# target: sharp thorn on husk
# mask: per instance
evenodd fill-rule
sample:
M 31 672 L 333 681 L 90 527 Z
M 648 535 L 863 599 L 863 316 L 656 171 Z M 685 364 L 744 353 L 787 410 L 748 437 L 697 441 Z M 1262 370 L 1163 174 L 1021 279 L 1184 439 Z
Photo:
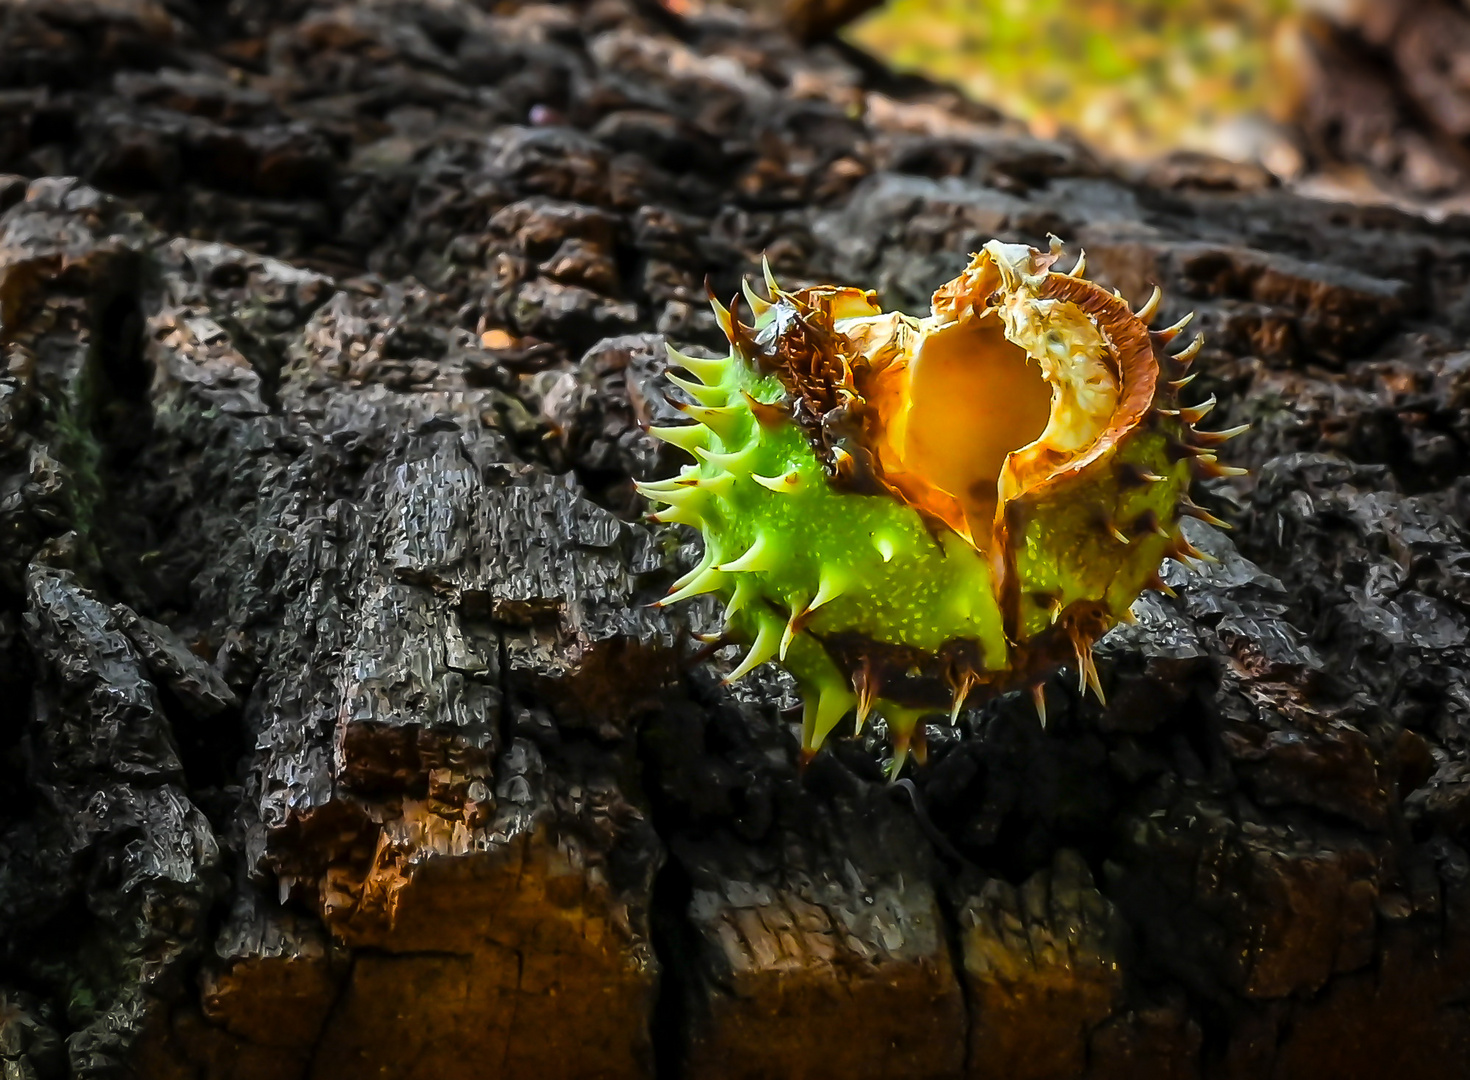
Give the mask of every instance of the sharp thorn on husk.
M 707 386 L 714 386 L 723 380 L 728 360 L 723 359 L 701 358 L 689 356 L 678 351 L 673 346 L 666 343 L 666 351 L 671 364 L 687 370 Z
M 737 340 L 733 317 L 730 310 L 718 299 L 708 278 L 706 278 L 706 289 L 710 305 L 721 330 L 733 348 L 736 344 Z
M 1229 530 L 1234 528 L 1231 524 L 1218 517 L 1186 497 L 1182 499 L 1179 505 L 1181 513 L 1216 527 Z
M 758 534 L 747 550 L 736 559 L 722 564 L 717 568 L 727 573 L 752 573 L 768 571 L 776 565 L 777 555 L 764 533 Z
M 1084 693 L 1090 687 L 1100 703 L 1105 706 L 1106 701 L 1092 655 L 1091 645 L 1079 635 L 1073 635 L 1073 643 L 1079 670 L 1079 693 Z
M 698 404 L 709 407 L 719 407 L 727 404 L 728 396 L 725 390 L 717 386 L 712 386 L 700 381 L 686 379 L 669 372 L 665 374 L 669 382 L 682 389 L 692 397 Z
M 845 586 L 840 583 L 837 574 L 830 570 L 825 570 L 819 578 L 819 586 L 816 594 L 808 606 L 808 611 L 814 611 L 842 594 L 845 590 Z
M 727 443 L 736 437 L 740 432 L 744 411 L 730 406 L 711 407 L 700 405 L 683 405 L 680 410 L 709 429 Z
M 1236 477 L 1248 475 L 1250 470 L 1239 467 L 1223 465 L 1212 459 L 1197 461 L 1195 465 L 1195 472 L 1203 478 L 1210 479 Z
M 749 651 L 741 662 L 723 681 L 727 685 L 736 682 L 756 667 L 774 657 L 777 651 L 781 634 L 779 620 L 772 618 L 761 618 L 756 638 Z
M 978 675 L 970 668 L 966 666 L 955 673 L 951 681 L 952 701 L 950 716 L 951 727 L 957 723 L 958 717 L 969 694 L 979 681 Z
M 1107 703 L 1106 699 L 1095 664 L 1089 651 L 1087 659 L 1087 679 L 1088 685 L 1092 690 L 1100 705 L 1106 707 Z
M 693 449 L 694 457 L 713 466 L 729 472 L 743 471 L 748 464 L 747 460 L 754 447 L 748 446 L 740 450 L 732 452 L 711 451 L 701 445 Z
M 748 578 L 742 577 L 737 579 L 735 587 L 725 607 L 722 617 L 727 624 L 734 615 L 746 608 L 757 595 L 756 585 Z
M 779 301 L 781 293 L 780 288 L 770 266 L 767 255 L 762 254 L 762 270 L 764 279 L 770 299 L 773 304 Z
M 742 291 L 748 304 L 751 308 L 753 317 L 758 321 L 775 305 L 757 295 L 747 279 L 742 279 Z
M 1195 336 L 1191 343 L 1179 352 L 1173 355 L 1172 359 L 1187 368 L 1202 348 L 1205 340 L 1204 334 L 1200 333 Z
M 716 568 L 709 568 L 679 589 L 670 593 L 659 602 L 659 606 L 667 606 L 692 597 L 717 590 L 725 583 L 726 576 Z
M 1135 312 L 1135 316 L 1146 324 L 1152 319 L 1157 310 L 1162 298 L 1162 291 L 1159 286 L 1155 285 L 1149 298 L 1140 309 Z
M 789 408 L 778 404 L 762 402 L 755 398 L 746 391 L 741 391 L 742 395 L 758 423 L 763 427 L 772 428 L 792 420 L 792 416 Z
M 676 427 L 652 426 L 647 429 L 648 434 L 655 439 L 668 443 L 696 456 L 696 450 L 702 449 L 706 446 L 710 431 L 701 424 L 694 424 Z
M 1172 598 L 1177 598 L 1177 592 L 1170 586 L 1164 580 L 1156 571 L 1145 585 L 1144 588 L 1160 592 Z
M 779 494 L 790 494 L 796 492 L 800 485 L 800 474 L 795 468 L 782 475 L 775 477 L 768 477 L 753 473 L 749 475 L 753 481 L 770 490 Z
M 713 550 L 707 545 L 698 564 L 674 581 L 667 592 L 672 594 L 680 590 L 710 570 L 715 562 Z
M 1153 332 L 1157 340 L 1165 344 L 1170 342 L 1187 327 L 1194 317 L 1194 313 L 1190 312 L 1176 323 L 1162 330 Z
M 683 524 L 702 529 L 705 524 L 703 517 L 694 509 L 686 505 L 676 506 L 672 505 L 650 516 L 650 520 L 664 524 Z
M 860 736 L 877 695 L 878 683 L 869 660 L 865 656 L 861 665 L 852 675 L 852 688 L 857 700 L 855 715 L 854 737 Z
M 1191 425 L 1197 423 L 1211 412 L 1218 402 L 1213 394 L 1210 398 L 1196 406 L 1180 408 L 1179 413 L 1185 422 Z
M 1192 435 L 1198 445 L 1204 448 L 1214 448 L 1222 445 L 1226 442 L 1243 434 L 1250 430 L 1251 425 L 1247 423 L 1217 431 L 1194 431 Z

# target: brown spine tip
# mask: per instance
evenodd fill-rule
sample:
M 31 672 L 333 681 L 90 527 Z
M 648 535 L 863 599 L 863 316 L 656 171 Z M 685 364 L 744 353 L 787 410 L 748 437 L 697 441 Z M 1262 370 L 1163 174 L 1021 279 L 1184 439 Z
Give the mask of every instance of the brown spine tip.
M 1211 412 L 1217 404 L 1216 396 L 1212 396 L 1197 406 L 1180 408 L 1179 413 L 1185 423 L 1191 425 L 1196 424 Z
M 1183 369 L 1187 369 L 1198 354 L 1204 343 L 1204 334 L 1197 334 L 1193 341 L 1186 347 L 1169 358 Z
M 1206 448 L 1215 448 L 1234 438 L 1239 436 L 1250 430 L 1251 424 L 1242 424 L 1234 427 L 1212 432 L 1194 430 L 1191 434 L 1197 445 Z
M 854 736 L 860 735 L 870 713 L 879 688 L 879 680 L 870 659 L 864 656 L 861 664 L 852 675 L 852 689 L 857 698 L 855 717 Z
M 1079 674 L 1079 693 L 1084 693 L 1090 687 L 1100 703 L 1105 706 L 1106 701 L 1092 655 L 1091 643 L 1075 626 L 1070 632 Z
M 922 720 L 915 725 L 910 746 L 910 753 L 918 765 L 922 766 L 927 763 L 927 722 Z
M 1160 592 L 1172 598 L 1177 598 L 1177 592 L 1170 586 L 1164 580 L 1156 571 L 1146 583 L 1144 587 L 1146 589 Z
M 1198 458 L 1193 463 L 1193 470 L 1198 477 L 1205 479 L 1209 479 L 1235 477 L 1248 475 L 1249 470 L 1238 467 L 1222 465 L 1212 456 Z
M 952 705 L 950 715 L 950 722 L 952 726 L 956 724 L 964 702 L 975 685 L 979 682 L 979 678 L 971 668 L 965 666 L 956 670 L 952 670 L 950 676 L 950 682 L 952 693 Z
M 760 402 L 747 392 L 741 391 L 743 396 L 752 414 L 761 426 L 769 429 L 785 423 L 793 421 L 792 413 L 786 405 Z
M 1186 496 L 1180 500 L 1180 513 L 1205 522 L 1213 526 L 1224 529 L 1234 529 L 1231 524 L 1221 519 L 1195 503 Z

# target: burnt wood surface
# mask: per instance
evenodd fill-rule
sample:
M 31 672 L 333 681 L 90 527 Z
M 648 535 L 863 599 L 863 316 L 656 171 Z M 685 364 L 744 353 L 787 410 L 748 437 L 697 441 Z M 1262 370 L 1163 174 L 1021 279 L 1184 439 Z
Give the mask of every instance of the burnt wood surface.
M 1179 176 L 1167 192 L 1112 175 L 1076 145 L 1036 140 L 989 111 L 832 44 L 806 50 L 721 8 L 684 19 L 626 0 L 568 3 L 12 0 L 0 10 L 0 1064 L 10 1078 L 836 1078 L 1461 1078 L 1470 1059 L 1470 677 L 1470 481 L 1470 222 L 1340 206 Z M 881 727 L 797 769 L 792 687 L 771 667 L 726 688 L 735 653 L 702 648 L 715 606 L 649 607 L 699 554 L 696 536 L 646 522 L 630 481 L 678 467 L 642 427 L 669 416 L 663 341 L 707 354 L 721 345 L 703 282 L 729 297 L 765 254 L 786 282 L 849 281 L 913 311 L 989 237 L 1043 245 L 1050 231 L 1087 250 L 1092 274 L 1138 303 L 1160 282 L 1168 322 L 1193 309 L 1206 336 L 1198 396 L 1218 395 L 1217 425 L 1254 424 L 1224 455 L 1253 473 L 1200 494 L 1236 531 L 1188 523 L 1215 565 L 1166 565 L 1176 598 L 1151 592 L 1098 649 L 1108 706 L 1081 700 L 1069 675 L 1048 683 L 1049 728 L 1011 697 L 931 730 L 929 763 L 885 785 Z

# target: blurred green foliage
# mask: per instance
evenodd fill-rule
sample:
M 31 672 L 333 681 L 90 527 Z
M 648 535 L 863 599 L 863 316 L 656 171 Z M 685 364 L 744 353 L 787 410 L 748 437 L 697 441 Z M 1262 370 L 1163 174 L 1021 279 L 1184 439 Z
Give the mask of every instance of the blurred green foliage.
M 893 0 L 847 31 L 852 40 L 896 66 L 957 84 L 972 96 L 1022 120 L 1043 136 L 1068 127 L 1105 152 L 1128 158 L 1149 157 L 1178 147 L 1221 152 L 1221 131 L 1232 119 L 1271 111 L 1270 39 L 1278 23 L 1292 10 L 1292 0 Z

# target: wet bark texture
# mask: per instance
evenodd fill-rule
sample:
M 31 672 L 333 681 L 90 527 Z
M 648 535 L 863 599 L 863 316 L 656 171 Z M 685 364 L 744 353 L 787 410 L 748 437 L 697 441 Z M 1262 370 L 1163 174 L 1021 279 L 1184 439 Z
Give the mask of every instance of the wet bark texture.
M 1287 21 L 1277 41 L 1284 103 L 1311 169 L 1337 174 L 1352 188 L 1427 203 L 1462 214 L 1467 210 L 1464 193 L 1470 181 L 1470 8 L 1460 0 L 1299 0 L 1300 18 Z
M 462 0 L 351 4 L 18 0 L 0 11 L 0 1066 L 12 1078 L 646 1077 L 1460 1078 L 1470 1050 L 1470 693 L 1466 459 L 1470 443 L 1470 230 L 1395 213 L 1317 204 L 1272 191 L 1158 191 L 1111 176 L 1074 146 L 1031 139 L 985 111 L 831 45 L 805 51 L 728 13 L 683 20 L 624 1 L 485 8 Z M 913 310 L 990 236 L 1041 244 L 1052 230 L 1087 251 L 1094 275 L 1139 302 L 1161 282 L 1168 322 L 1192 308 L 1207 335 L 1198 396 L 1219 395 L 1218 425 L 1255 424 L 1226 454 L 1253 474 L 1199 496 L 1238 528 L 1190 534 L 1219 564 L 1166 571 L 1178 598 L 1149 594 L 1100 648 L 1106 708 L 1054 678 L 1048 730 L 1009 698 L 933 732 L 930 762 L 895 787 L 880 782 L 881 733 L 837 744 L 798 774 L 791 688 L 770 668 L 727 688 L 731 654 L 699 652 L 713 606 L 648 607 L 699 552 L 690 533 L 645 523 L 630 483 L 678 465 L 640 426 L 668 414 L 662 341 L 696 351 L 721 344 L 702 282 L 729 296 L 765 253 L 784 280 L 858 282 Z

